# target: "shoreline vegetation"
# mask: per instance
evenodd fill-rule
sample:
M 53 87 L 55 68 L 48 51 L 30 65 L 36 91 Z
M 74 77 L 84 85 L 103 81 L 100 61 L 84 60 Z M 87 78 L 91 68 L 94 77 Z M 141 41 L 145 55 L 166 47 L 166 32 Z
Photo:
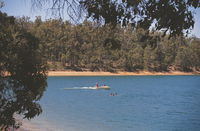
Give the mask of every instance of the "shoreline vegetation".
M 192 37 L 181 36 L 171 37 L 168 35 L 163 36 L 163 32 L 145 30 L 141 28 L 134 29 L 129 26 L 125 27 L 118 26 L 114 28 L 110 25 L 100 26 L 95 22 L 84 20 L 82 24 L 75 25 L 69 21 L 67 21 L 56 19 L 51 19 L 43 21 L 40 17 L 36 17 L 35 22 L 26 17 L 22 18 L 16 18 L 16 24 L 21 28 L 22 28 L 38 39 L 38 47 L 37 54 L 39 58 L 42 58 L 41 62 L 42 62 L 48 66 L 47 70 L 56 70 L 54 71 L 63 70 L 86 71 L 92 71 L 96 72 L 103 71 L 109 72 L 124 71 L 132 72 L 139 71 L 165 72 L 172 71 L 180 71 L 187 72 L 200 71 L 200 39 L 194 36 Z
M 47 76 L 140 76 L 145 75 L 143 76 L 148 75 L 200 75 L 200 71 L 187 72 L 177 71 L 161 72 L 142 71 L 133 72 L 125 71 L 108 72 L 106 71 L 82 71 L 66 70 L 61 71 L 57 70 L 59 71 L 49 71 L 47 72 Z M 4 76 L 8 76 L 11 75 L 7 72 L 5 72 L 1 75 Z
M 101 71 L 97 72 L 97 71 L 94 72 L 90 71 L 50 71 L 46 74 L 49 76 L 133 76 L 150 75 L 200 75 L 200 72 L 182 72 L 178 71 L 162 72 L 154 72 L 146 71 L 130 72 L 121 71 L 117 72 L 107 72 Z

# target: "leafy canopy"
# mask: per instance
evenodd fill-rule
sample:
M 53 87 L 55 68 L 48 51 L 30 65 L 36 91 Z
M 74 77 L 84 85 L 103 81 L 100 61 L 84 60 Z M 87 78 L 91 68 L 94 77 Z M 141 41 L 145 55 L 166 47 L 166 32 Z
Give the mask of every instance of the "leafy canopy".
M 39 40 L 30 33 L 23 28 L 18 26 L 16 22 L 14 17 L 10 16 L 7 16 L 7 14 L 0 12 L 0 130 L 6 130 L 11 127 L 16 128 L 20 127 L 20 123 L 15 119 L 15 115 L 22 115 L 25 119 L 30 119 L 40 114 L 42 110 L 40 106 L 37 102 L 42 96 L 44 91 L 46 87 L 46 67 L 41 58 L 40 51 L 38 50 L 39 46 Z
M 59 15 L 63 12 L 67 12 L 68 15 L 75 21 L 75 16 L 80 17 L 81 14 L 84 14 L 81 16 L 86 16 L 95 20 L 102 24 L 110 24 L 114 26 L 114 27 L 119 24 L 123 26 L 127 26 L 127 25 L 131 24 L 134 29 L 138 27 L 150 30 L 149 29 L 154 26 L 156 30 L 160 30 L 164 32 L 164 34 L 169 33 L 171 36 L 182 35 L 189 32 L 194 26 L 194 9 L 199 8 L 200 6 L 200 0 L 33 0 L 33 5 L 42 5 L 46 2 L 50 2 L 52 4 L 51 8 L 54 14 L 56 10 Z
M 192 8 L 196 8 L 200 7 L 200 1 L 198 0 L 121 0 L 123 1 L 117 0 L 81 0 L 80 3 L 84 6 L 88 13 L 87 12 L 88 17 L 92 17 L 94 19 L 98 21 L 103 20 L 106 24 L 110 23 L 115 26 L 120 23 L 123 26 L 130 24 L 135 28 L 138 27 L 145 29 L 150 29 L 150 28 L 154 23 L 156 31 L 157 30 L 163 30 L 165 34 L 167 32 L 168 32 L 173 36 L 178 35 L 182 35 L 184 31 L 188 32 L 188 30 L 193 28 L 194 24 L 193 12 L 189 9 Z

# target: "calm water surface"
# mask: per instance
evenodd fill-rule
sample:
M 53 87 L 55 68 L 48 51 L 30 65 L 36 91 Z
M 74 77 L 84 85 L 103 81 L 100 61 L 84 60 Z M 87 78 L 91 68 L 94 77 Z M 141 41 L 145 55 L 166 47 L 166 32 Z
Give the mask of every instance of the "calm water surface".
M 48 88 L 40 102 L 43 108 L 43 113 L 38 117 L 31 121 L 31 123 L 37 125 L 37 127 L 44 131 L 119 131 L 200 131 L 200 76 L 113 76 L 107 76 L 103 77 L 48 77 Z M 97 81 L 100 84 L 105 84 L 110 86 L 112 90 L 100 90 L 76 89 L 77 86 L 78 88 L 94 86 Z M 109 96 L 109 94 L 116 92 L 118 96 Z M 75 88 L 73 89 L 66 90 L 63 88 Z

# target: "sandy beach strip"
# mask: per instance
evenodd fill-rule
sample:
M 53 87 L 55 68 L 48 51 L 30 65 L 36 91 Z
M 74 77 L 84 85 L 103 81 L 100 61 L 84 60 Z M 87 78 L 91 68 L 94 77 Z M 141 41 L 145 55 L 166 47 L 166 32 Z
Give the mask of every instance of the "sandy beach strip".
M 83 71 L 85 72 L 77 71 L 49 71 L 48 74 L 48 76 L 131 76 L 148 75 L 200 75 L 200 72 L 181 72 L 177 71 L 169 72 L 150 72 L 146 71 L 134 72 L 118 72 L 114 73 L 110 72 L 99 72 Z

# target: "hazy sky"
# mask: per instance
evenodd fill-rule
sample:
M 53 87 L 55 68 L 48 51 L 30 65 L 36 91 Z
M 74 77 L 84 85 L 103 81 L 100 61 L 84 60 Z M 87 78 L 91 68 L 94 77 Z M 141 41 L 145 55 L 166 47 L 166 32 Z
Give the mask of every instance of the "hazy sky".
M 33 21 L 35 18 L 35 16 L 42 16 L 42 19 L 47 19 L 53 16 L 47 14 L 49 14 L 46 9 L 40 9 L 42 10 L 37 9 L 33 9 L 31 5 L 31 0 L 4 0 L 5 6 L 0 10 L 4 12 L 5 12 L 9 15 L 16 16 L 29 16 Z M 195 25 L 193 30 L 192 31 L 191 35 L 194 35 L 200 38 L 200 10 L 199 8 L 196 12 L 195 17 Z

